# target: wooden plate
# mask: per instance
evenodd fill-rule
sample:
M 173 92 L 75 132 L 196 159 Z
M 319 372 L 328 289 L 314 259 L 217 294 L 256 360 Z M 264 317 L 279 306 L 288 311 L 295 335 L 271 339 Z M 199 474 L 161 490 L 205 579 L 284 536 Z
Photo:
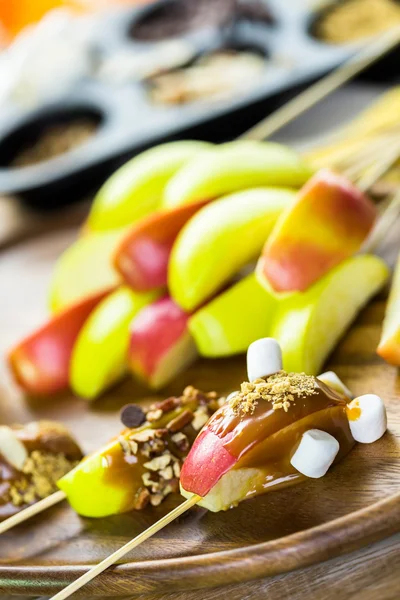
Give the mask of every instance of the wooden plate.
M 144 597 L 144 593 L 184 590 L 228 584 L 289 571 L 352 551 L 400 530 L 400 382 L 395 369 L 385 364 L 375 355 L 384 309 L 384 299 L 377 300 L 365 309 L 330 359 L 329 364 L 356 394 L 378 393 L 388 402 L 389 432 L 375 445 L 358 445 L 347 459 L 333 469 L 327 477 L 251 500 L 226 513 L 212 514 L 197 508 L 141 547 L 121 565 L 103 574 L 83 590 L 83 595 Z M 99 561 L 171 509 L 181 499 L 173 498 L 158 508 L 99 520 L 81 519 L 65 503 L 2 536 L 0 547 L 0 589 L 4 592 L 33 595 L 54 593 L 83 573 L 87 566 Z M 2 352 L 43 320 L 46 312 L 46 289 L 55 257 L 69 244 L 76 232 L 70 231 L 45 236 L 13 248 L 2 254 L 0 262 L 0 343 Z M 45 401 L 25 400 L 9 379 L 5 365 L 2 365 L 0 392 L 0 420 L 5 423 L 46 417 L 63 421 L 71 428 L 88 452 L 119 432 L 118 409 L 130 400 L 150 401 L 148 391 L 128 380 L 96 402 L 89 404 L 69 394 Z M 178 393 L 188 382 L 206 390 L 231 391 L 245 378 L 244 359 L 240 357 L 230 360 L 200 361 L 164 392 L 168 395 Z

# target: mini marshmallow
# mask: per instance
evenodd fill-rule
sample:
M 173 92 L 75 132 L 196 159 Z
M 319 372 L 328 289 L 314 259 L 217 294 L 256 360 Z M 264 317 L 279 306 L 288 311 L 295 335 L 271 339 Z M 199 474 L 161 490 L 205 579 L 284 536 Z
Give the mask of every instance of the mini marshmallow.
M 302 474 L 310 478 L 319 478 L 324 476 L 333 462 L 339 451 L 340 446 L 338 441 L 334 437 L 328 433 L 317 429 L 311 429 L 303 434 L 302 438 L 299 445 L 290 462 L 294 468 Z
M 316 377 L 327 385 L 331 387 L 335 390 L 343 394 L 351 399 L 355 398 L 349 389 L 344 384 L 340 379 L 334 371 L 328 371 Z
M 16 436 L 12 429 L 6 426 L 0 426 L 0 453 L 9 464 L 18 470 L 21 470 L 28 456 L 27 450 L 24 445 Z
M 261 338 L 250 345 L 247 352 L 247 365 L 248 379 L 250 382 L 262 377 L 266 377 L 282 370 L 282 354 L 281 349 L 277 341 L 273 338 Z
M 363 443 L 373 443 L 382 437 L 387 429 L 387 418 L 386 409 L 383 401 L 379 396 L 372 394 L 366 394 L 351 401 L 347 406 L 347 413 L 350 429 L 354 439 L 358 442 Z

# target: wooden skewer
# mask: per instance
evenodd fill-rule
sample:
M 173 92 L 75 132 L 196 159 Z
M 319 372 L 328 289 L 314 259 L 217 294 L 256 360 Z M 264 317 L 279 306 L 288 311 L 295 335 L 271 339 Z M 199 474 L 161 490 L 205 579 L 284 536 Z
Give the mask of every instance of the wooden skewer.
M 400 27 L 396 27 L 377 37 L 373 43 L 369 44 L 343 65 L 307 89 L 242 135 L 239 139 L 258 140 L 264 140 L 293 120 L 343 85 L 387 53 L 400 42 Z
M 361 251 L 365 253 L 372 253 L 377 250 L 377 249 L 383 241 L 400 216 L 400 191 L 396 194 L 395 194 L 383 212 L 365 243 Z
M 66 494 L 62 491 L 58 491 L 32 505 L 0 523 L 0 535 L 13 527 L 25 521 L 52 506 L 62 501 L 66 498 Z
M 126 554 L 169 524 L 200 501 L 202 497 L 195 495 L 184 502 L 177 507 L 133 539 L 95 566 L 64 589 L 51 598 L 51 600 L 63 600 L 67 598 L 109 567 L 125 556 Z
M 379 148 L 378 159 L 370 157 L 369 161 L 363 160 L 358 164 L 353 165 L 348 169 L 342 170 L 341 173 L 356 184 L 361 191 L 366 192 L 389 170 L 400 157 L 400 141 L 396 138 L 395 143 L 390 144 L 386 143 L 386 147 Z
M 347 177 L 354 180 L 355 178 L 359 177 L 362 172 L 371 167 L 376 163 L 376 157 L 387 153 L 388 148 L 400 148 L 399 140 L 400 138 L 400 128 L 398 132 L 393 132 L 389 135 L 381 136 L 374 140 L 365 139 L 366 148 L 361 152 L 359 152 L 350 164 L 341 166 L 336 164 L 330 165 Z

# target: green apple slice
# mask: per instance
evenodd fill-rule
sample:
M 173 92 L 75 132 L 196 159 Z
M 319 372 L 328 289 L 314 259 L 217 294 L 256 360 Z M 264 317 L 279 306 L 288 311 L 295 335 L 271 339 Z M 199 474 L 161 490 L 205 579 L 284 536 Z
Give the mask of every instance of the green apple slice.
M 288 371 L 303 372 L 312 375 L 317 374 L 331 351 L 360 310 L 377 292 L 387 281 L 389 273 L 387 266 L 380 258 L 372 255 L 360 255 L 348 259 L 331 271 L 305 292 L 295 294 L 282 302 L 276 316 L 271 336 L 278 340 L 282 348 L 284 368 Z
M 276 143 L 249 141 L 237 141 L 218 146 L 197 155 L 183 166 L 170 180 L 166 185 L 163 197 L 163 206 L 170 208 L 202 200 L 212 199 L 241 190 L 260 186 L 299 187 L 306 182 L 312 173 L 309 167 L 297 153 L 289 148 Z
M 202 356 L 213 358 L 233 355 L 239 353 L 245 352 L 251 343 L 261 337 L 268 337 L 271 331 L 277 303 L 275 295 L 269 292 L 258 282 L 254 273 L 252 273 L 218 296 L 195 313 L 189 320 L 189 329 Z
M 199 153 L 213 146 L 205 142 L 195 141 L 177 141 L 157 146 L 146 151 L 131 160 L 115 172 L 106 182 L 99 191 L 95 198 L 88 220 L 87 227 L 92 231 L 106 230 L 130 224 L 142 217 L 147 215 L 159 208 L 165 184 L 185 163 Z
M 129 338 L 129 326 L 132 320 L 144 306 L 155 300 L 158 294 L 157 292 L 137 293 L 126 287 L 122 287 L 114 292 L 102 301 L 90 315 L 79 334 L 72 353 L 70 368 L 70 383 L 73 390 L 76 394 L 89 400 L 94 399 L 117 381 L 127 370 Z
M 80 515 L 98 518 L 120 513 L 126 504 L 131 491 L 128 486 L 111 485 L 107 477 L 110 468 L 107 459 L 108 454 L 115 456 L 123 455 L 119 440 L 112 442 L 107 446 L 85 458 L 81 463 L 57 482 L 58 487 L 65 492 L 72 508 Z
M 56 264 L 50 284 L 49 299 L 49 307 L 52 312 L 58 312 L 88 297 L 115 286 L 120 282 L 121 278 L 112 265 L 112 254 L 125 233 L 125 228 L 104 233 L 87 235 L 77 240 L 61 255 Z
M 255 188 L 224 197 L 202 208 L 182 229 L 176 240 L 171 253 L 168 278 L 171 296 L 184 310 L 191 312 L 224 285 L 245 265 L 257 256 L 282 211 L 295 201 L 295 191 L 279 188 Z

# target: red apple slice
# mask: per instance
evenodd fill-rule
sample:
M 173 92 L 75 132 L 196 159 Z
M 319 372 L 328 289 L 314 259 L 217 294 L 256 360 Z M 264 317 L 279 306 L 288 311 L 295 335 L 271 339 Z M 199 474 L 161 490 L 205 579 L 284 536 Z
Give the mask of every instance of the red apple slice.
M 330 270 L 359 249 L 371 230 L 376 217 L 376 210 L 372 202 L 344 177 L 327 170 L 322 170 L 312 177 L 299 193 L 297 202 L 282 214 L 265 246 L 257 267 L 257 273 L 261 283 L 278 292 L 304 291 Z
M 130 338 L 129 363 L 132 372 L 147 383 L 151 388 L 158 389 L 164 386 L 195 359 L 197 355 L 196 347 L 187 327 L 189 315 L 182 310 L 170 297 L 164 297 L 142 309 L 132 322 Z
M 8 359 L 11 370 L 17 382 L 27 393 L 43 395 L 54 393 L 68 387 L 69 377 L 69 367 L 72 350 L 76 339 L 84 323 L 94 308 L 111 290 L 107 290 L 87 298 L 61 312 L 32 334 L 23 340 L 9 352 Z
M 174 242 L 178 234 L 187 221 L 201 208 L 208 202 L 202 201 L 194 204 L 180 206 L 176 208 L 160 211 L 145 218 L 131 228 L 120 244 L 114 256 L 114 265 L 128 285 L 137 291 L 147 291 L 161 287 L 166 286 L 169 256 Z

